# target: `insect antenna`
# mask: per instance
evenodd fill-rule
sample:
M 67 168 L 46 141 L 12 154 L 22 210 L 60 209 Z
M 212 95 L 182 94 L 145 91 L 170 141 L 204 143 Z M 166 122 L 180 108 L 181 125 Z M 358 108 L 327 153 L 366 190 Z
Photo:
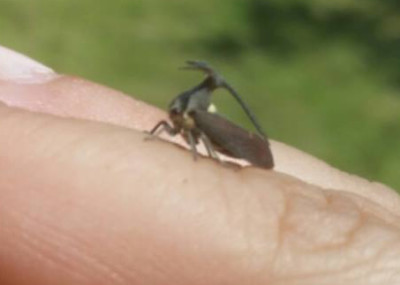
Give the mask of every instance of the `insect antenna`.
M 243 109 L 253 124 L 256 129 L 259 133 L 261 135 L 265 138 L 266 138 L 266 135 L 258 121 L 254 115 L 246 104 L 242 99 L 238 93 L 225 81 L 224 80 L 221 87 L 223 87 L 227 89 L 240 105 Z
M 219 75 L 217 71 L 210 66 L 207 62 L 201 61 L 192 60 L 188 60 L 185 67 L 181 67 L 184 69 L 198 70 L 202 71 L 206 74 L 208 78 L 212 78 L 216 87 L 221 87 L 227 89 L 236 100 L 245 112 L 248 117 L 258 132 L 262 137 L 266 138 L 266 135 L 258 121 L 247 105 L 242 99 L 239 94 L 235 91 L 233 87 L 229 85 L 223 77 Z

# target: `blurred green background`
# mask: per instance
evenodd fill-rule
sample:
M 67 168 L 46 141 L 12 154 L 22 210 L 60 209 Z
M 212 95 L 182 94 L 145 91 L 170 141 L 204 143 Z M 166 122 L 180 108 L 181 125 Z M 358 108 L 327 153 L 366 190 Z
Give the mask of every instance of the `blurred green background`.
M 212 63 L 239 92 L 253 109 L 270 137 L 294 146 L 312 154 L 343 170 L 385 183 L 400 190 L 400 0 L 288 0 L 284 1 L 242 0 L 199 1 L 127 0 L 102 1 L 76 0 L 0 0 L 0 44 L 24 53 L 52 67 L 62 73 L 76 74 L 134 95 L 145 101 L 164 108 L 175 95 L 199 82 L 202 74 L 194 72 L 184 72 L 177 69 L 186 59 L 202 59 Z M 250 124 L 232 98 L 221 90 L 215 98 L 220 111 L 233 120 L 246 126 Z

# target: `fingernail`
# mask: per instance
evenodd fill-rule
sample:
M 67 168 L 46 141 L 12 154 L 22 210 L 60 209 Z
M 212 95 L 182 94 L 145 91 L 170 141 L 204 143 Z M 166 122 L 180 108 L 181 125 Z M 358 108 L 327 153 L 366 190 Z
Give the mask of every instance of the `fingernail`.
M 39 63 L 28 57 L 4 47 L 0 46 L 0 80 L 11 81 L 18 83 L 32 84 L 33 83 L 41 83 L 46 82 L 52 79 L 58 75 L 51 69 L 40 63 Z

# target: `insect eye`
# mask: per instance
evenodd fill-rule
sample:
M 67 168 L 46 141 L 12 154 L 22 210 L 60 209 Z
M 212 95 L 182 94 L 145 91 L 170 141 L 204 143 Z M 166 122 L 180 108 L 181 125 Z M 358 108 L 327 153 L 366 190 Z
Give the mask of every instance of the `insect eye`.
M 178 115 L 179 113 L 177 108 L 171 108 L 169 111 L 170 115 Z

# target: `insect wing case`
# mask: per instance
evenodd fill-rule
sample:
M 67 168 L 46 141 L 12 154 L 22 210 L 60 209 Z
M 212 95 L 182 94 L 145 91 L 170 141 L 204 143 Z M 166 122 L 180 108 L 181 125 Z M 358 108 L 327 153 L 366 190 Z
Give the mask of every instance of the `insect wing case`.
M 216 114 L 198 110 L 194 110 L 190 112 L 190 114 L 194 120 L 197 128 L 205 134 L 211 142 L 216 150 L 229 156 L 244 159 L 256 166 L 269 169 L 274 167 L 273 159 L 268 140 L 254 133 L 248 131 L 236 125 L 224 118 Z

